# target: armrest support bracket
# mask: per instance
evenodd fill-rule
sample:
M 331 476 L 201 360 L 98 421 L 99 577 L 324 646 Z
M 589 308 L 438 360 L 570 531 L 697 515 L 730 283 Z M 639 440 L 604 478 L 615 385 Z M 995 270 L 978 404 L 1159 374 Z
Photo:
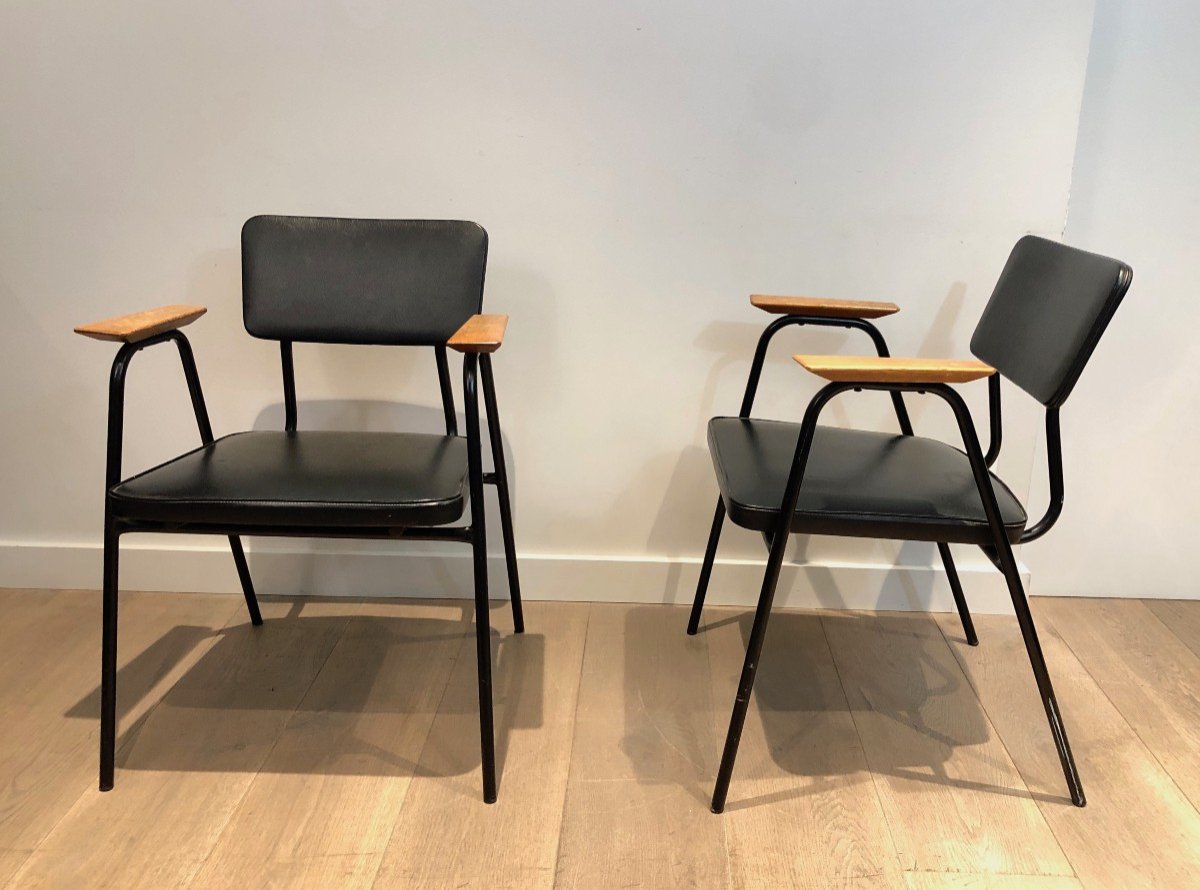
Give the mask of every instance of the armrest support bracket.
M 190 343 L 181 332 L 173 329 L 141 339 L 126 341 L 118 351 L 111 368 L 109 390 L 106 478 L 106 493 L 121 480 L 125 380 L 129 364 L 134 356 L 143 349 L 166 342 L 174 342 L 179 353 L 202 443 L 212 444 L 213 435 Z
M 1016 562 L 1006 534 L 988 469 L 970 412 L 960 394 L 946 383 L 837 381 L 826 384 L 811 400 L 803 419 L 792 466 L 774 533 L 773 546 L 781 546 L 789 535 L 792 516 L 795 512 L 808 457 L 815 435 L 818 419 L 825 406 L 836 396 L 847 391 L 871 390 L 926 393 L 938 396 L 949 404 L 955 416 L 995 544 L 982 548 L 1003 572 L 1017 574 Z
M 786 315 L 771 322 L 760 336 L 753 359 L 739 416 L 749 417 L 752 409 L 769 345 L 774 336 L 786 327 L 807 325 L 843 328 L 862 331 L 870 337 L 880 357 L 888 357 L 890 354 L 884 337 L 875 325 L 863 318 L 834 318 L 806 315 Z M 905 435 L 913 435 L 912 425 L 900 392 L 891 392 L 891 398 L 901 431 Z

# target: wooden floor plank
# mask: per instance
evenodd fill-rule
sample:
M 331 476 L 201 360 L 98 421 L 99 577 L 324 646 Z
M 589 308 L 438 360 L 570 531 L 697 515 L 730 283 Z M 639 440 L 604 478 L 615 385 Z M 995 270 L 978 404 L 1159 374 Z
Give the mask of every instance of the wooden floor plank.
M 976 623 L 981 643 L 977 648 L 964 645 L 955 615 L 937 616 L 948 640 L 1060 844 L 1085 887 L 1192 887 L 1200 870 L 1200 817 L 1048 621 L 1042 621 L 1041 602 L 1032 600 L 1045 655 L 1088 800 L 1086 808 L 1073 807 L 1067 795 L 1064 780 L 1015 619 L 1002 616 L 977 616 Z
M 462 886 L 532 888 L 552 885 L 568 775 L 580 674 L 588 623 L 587 604 L 533 602 L 525 604 L 525 634 L 514 635 L 507 602 L 492 609 L 494 714 L 499 782 L 497 803 L 483 804 L 480 765 L 477 678 L 473 624 L 464 625 L 463 646 L 426 742 L 378 874 L 376 886 L 413 888 Z
M 5 598 L 1 607 L 8 609 L 0 636 L 0 705 L 5 715 L 5 732 L 0 735 L 0 850 L 32 852 L 87 788 L 96 782 L 98 736 L 100 637 L 99 595 L 94 592 L 62 591 L 57 593 Z M 122 593 L 120 626 L 122 637 L 118 655 L 118 721 L 124 736 L 215 641 L 217 632 L 233 614 L 236 602 L 224 596 Z M 2 861 L 12 864 L 17 857 L 5 856 Z
M 907 886 L 913 890 L 1076 890 L 1082 886 L 1076 878 L 1065 876 L 1002 875 L 971 875 L 922 872 L 924 873 L 907 873 Z
M 115 789 L 103 795 L 90 785 L 13 879 L 19 887 L 99 886 L 129 888 L 179 886 L 188 882 L 213 846 L 238 802 L 339 637 L 346 620 L 344 604 L 263 602 L 264 627 L 252 628 L 241 612 L 195 666 L 183 676 L 119 750 Z
M 833 886 L 851 879 L 881 875 L 897 866 L 896 856 L 879 798 L 817 613 L 782 611 L 772 616 L 723 820 L 727 836 L 733 885 L 741 887 Z M 727 730 L 754 615 L 745 611 L 709 608 L 702 632 L 708 647 L 713 681 L 714 733 L 721 740 Z
M 716 766 L 716 746 L 705 636 L 686 636 L 687 610 L 668 606 L 592 604 L 590 615 L 558 864 L 559 887 L 719 887 L 728 884 L 724 821 L 709 812 L 708 802 Z
M 1153 599 L 1141 600 L 1176 636 L 1196 654 L 1200 657 L 1200 601 L 1193 600 L 1189 601 Z
M 1073 653 L 1195 807 L 1200 807 L 1200 658 L 1143 603 L 1136 600 L 1038 599 L 1039 613 L 1069 645 Z
M 904 871 L 1072 875 L 1070 867 L 935 623 L 925 614 L 854 615 L 826 613 L 822 620 Z
M 470 629 L 457 605 L 445 602 L 379 601 L 352 605 L 352 615 L 334 649 L 248 789 L 194 883 L 194 887 L 245 887 L 247 875 L 255 875 L 260 887 L 367 887 L 371 886 L 465 635 Z
M 0 709 L 0 887 L 54 887 L 551 886 L 777 886 L 887 888 L 1191 887 L 1200 868 L 1199 751 L 1200 602 L 1035 599 L 1034 610 L 1089 799 L 1087 809 L 1071 807 L 1015 621 L 978 615 L 981 647 L 965 647 L 956 616 L 777 613 L 773 618 L 725 815 L 712 816 L 708 805 L 750 618 L 743 610 L 713 610 L 700 637 L 685 637 L 686 611 L 677 607 L 531 603 L 525 637 L 512 636 L 506 604 L 495 604 L 497 737 L 501 763 L 500 802 L 481 803 L 471 605 L 463 602 L 300 600 L 265 602 L 266 627 L 251 629 L 240 596 L 122 594 L 117 787 L 110 795 L 95 791 L 100 599 L 95 591 L 0 591 Z M 1062 866 L 1061 875 L 1029 874 Z

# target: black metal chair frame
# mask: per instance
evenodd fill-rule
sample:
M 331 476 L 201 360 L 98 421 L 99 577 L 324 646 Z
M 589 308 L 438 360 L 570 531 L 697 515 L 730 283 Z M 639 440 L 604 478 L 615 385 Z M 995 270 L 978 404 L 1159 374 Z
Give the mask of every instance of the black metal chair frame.
M 191 346 L 184 334 L 175 329 L 121 346 L 113 362 L 110 372 L 104 524 L 101 720 L 99 785 L 101 792 L 113 788 L 115 767 L 119 540 L 123 533 L 142 532 L 227 535 L 252 624 L 263 624 L 240 535 L 408 540 L 417 539 L 455 541 L 472 545 L 483 789 L 484 801 L 492 804 L 497 797 L 492 701 L 490 625 L 483 488 L 488 483 L 497 489 L 515 632 L 524 631 L 508 481 L 503 450 L 490 354 L 469 352 L 464 355 L 463 383 L 467 432 L 470 524 L 465 526 L 421 527 L 322 527 L 149 521 L 121 516 L 110 491 L 121 482 L 125 380 L 132 357 L 145 348 L 173 341 L 178 349 L 202 443 L 209 446 L 214 439 Z M 447 436 L 459 435 L 446 346 L 434 346 Z M 281 341 L 286 432 L 296 432 L 297 406 L 291 341 Z M 477 381 L 481 376 L 494 471 L 483 471 Z
M 1005 578 L 1073 804 L 1082 807 L 1086 801 L 1013 552 L 1003 524 L 988 471 L 999 455 L 1002 439 L 1000 374 L 988 377 L 990 442 L 987 452 L 983 453 L 969 409 L 957 391 L 945 384 L 881 383 L 828 383 L 811 399 L 804 416 L 776 527 L 764 535 L 769 554 L 712 800 L 712 812 L 723 812 L 790 530 L 799 498 L 805 467 L 822 410 L 835 396 L 848 391 L 878 390 L 890 394 L 902 435 L 914 435 L 902 393 L 932 394 L 944 400 L 954 413 L 991 532 L 992 543 L 980 547 Z M 759 337 L 739 416 L 749 418 L 770 342 L 779 331 L 792 325 L 834 326 L 867 332 L 882 358 L 890 354 L 881 332 L 867 319 L 787 315 L 772 322 Z M 1056 404 L 1046 408 L 1046 423 L 1050 500 L 1046 515 L 1021 533 L 1021 544 L 1045 535 L 1060 515 L 1064 497 L 1059 409 Z M 726 511 L 724 501 L 719 495 L 687 629 L 689 635 L 697 634 Z M 948 544 L 938 541 L 938 548 L 969 645 L 978 646 L 978 639 Z

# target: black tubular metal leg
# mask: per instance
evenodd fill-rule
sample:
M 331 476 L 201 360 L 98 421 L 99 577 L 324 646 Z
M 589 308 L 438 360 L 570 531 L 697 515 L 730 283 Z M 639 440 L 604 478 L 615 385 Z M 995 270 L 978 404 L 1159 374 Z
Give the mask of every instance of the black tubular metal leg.
M 99 791 L 109 791 L 113 788 L 115 767 L 117 652 L 119 534 L 112 520 L 106 517 L 103 548 L 102 613 L 102 648 L 100 738 Z
M 477 651 L 477 660 L 483 789 L 485 803 L 494 803 L 497 797 L 492 699 L 490 621 L 488 593 L 486 543 L 483 500 L 483 478 L 477 389 L 476 382 L 477 356 L 468 353 L 464 362 L 464 390 L 466 414 L 469 466 Z
M 949 546 L 944 543 L 938 543 L 938 548 L 953 595 L 968 644 L 972 646 L 978 646 L 978 639 Z
M 783 558 L 790 535 L 791 521 L 795 513 L 806 464 L 816 428 L 816 421 L 821 409 L 830 397 L 823 390 L 810 404 L 801 427 L 790 473 L 773 533 L 772 543 L 744 663 L 712 799 L 712 812 L 720 814 L 724 810 L 729 786 L 752 691 Z
M 1086 801 L 1041 647 L 1020 578 L 1019 571 L 1001 519 L 990 475 L 968 410 L 961 397 L 947 385 L 928 387 L 929 392 L 939 395 L 949 403 L 955 414 L 962 434 L 992 536 L 995 563 L 1005 576 L 1019 625 L 1072 801 L 1077 806 L 1084 806 Z
M 1020 578 L 1019 571 L 1008 540 L 1002 536 L 997 536 L 997 561 L 1005 577 L 1024 642 L 1049 724 L 1056 749 L 1072 801 L 1078 807 L 1086 806 L 1086 799 L 1082 787 L 1038 636 Z
M 229 536 L 228 538 L 252 625 L 260 627 L 263 623 L 247 562 L 239 536 Z
M 776 535 L 770 551 L 741 676 L 715 786 L 711 808 L 713 813 L 723 813 L 759 661 L 788 535 L 784 533 Z
M 490 356 L 484 353 L 480 359 L 485 402 L 497 493 L 499 503 L 501 524 L 515 633 L 524 633 L 524 626 L 509 487 L 501 434 Z
M 689 636 L 697 633 L 707 591 L 726 512 L 722 498 L 719 496 L 702 566 L 687 629 Z

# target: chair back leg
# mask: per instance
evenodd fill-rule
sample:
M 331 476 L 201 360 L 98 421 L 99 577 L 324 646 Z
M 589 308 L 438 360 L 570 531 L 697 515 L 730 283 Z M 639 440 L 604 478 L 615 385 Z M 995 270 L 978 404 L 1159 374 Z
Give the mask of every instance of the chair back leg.
M 109 791 L 113 788 L 115 767 L 117 655 L 119 534 L 112 519 L 106 515 L 103 548 L 102 611 L 102 647 L 99 785 L 100 791 Z
M 1072 801 L 1077 806 L 1083 807 L 1086 802 L 1043 654 L 1009 540 L 1001 518 L 990 474 L 975 432 L 970 413 L 961 397 L 949 387 L 939 386 L 934 392 L 942 396 L 952 408 L 957 419 L 990 529 L 993 544 L 984 548 L 1005 577 L 1018 621 Z
M 238 536 L 229 536 L 229 541 L 235 564 L 251 621 L 254 626 L 261 626 L 263 622 L 242 544 Z
M 944 543 L 938 543 L 938 548 L 953 595 L 963 628 L 967 643 L 972 646 L 978 646 L 978 639 L 949 546 Z
M 1047 717 L 1056 749 L 1072 801 L 1078 807 L 1085 806 L 1086 800 L 1036 630 L 1011 547 L 1007 539 L 1000 536 L 993 536 L 998 538 L 995 549 L 998 565 L 1005 577 L 1038 689 Z
M 719 496 L 702 566 L 687 629 L 689 636 L 697 633 L 709 582 L 722 529 L 726 511 L 722 498 Z
M 480 360 L 489 433 L 500 513 L 500 518 L 515 633 L 524 633 L 524 626 L 508 480 L 500 427 L 490 355 L 482 354 Z

